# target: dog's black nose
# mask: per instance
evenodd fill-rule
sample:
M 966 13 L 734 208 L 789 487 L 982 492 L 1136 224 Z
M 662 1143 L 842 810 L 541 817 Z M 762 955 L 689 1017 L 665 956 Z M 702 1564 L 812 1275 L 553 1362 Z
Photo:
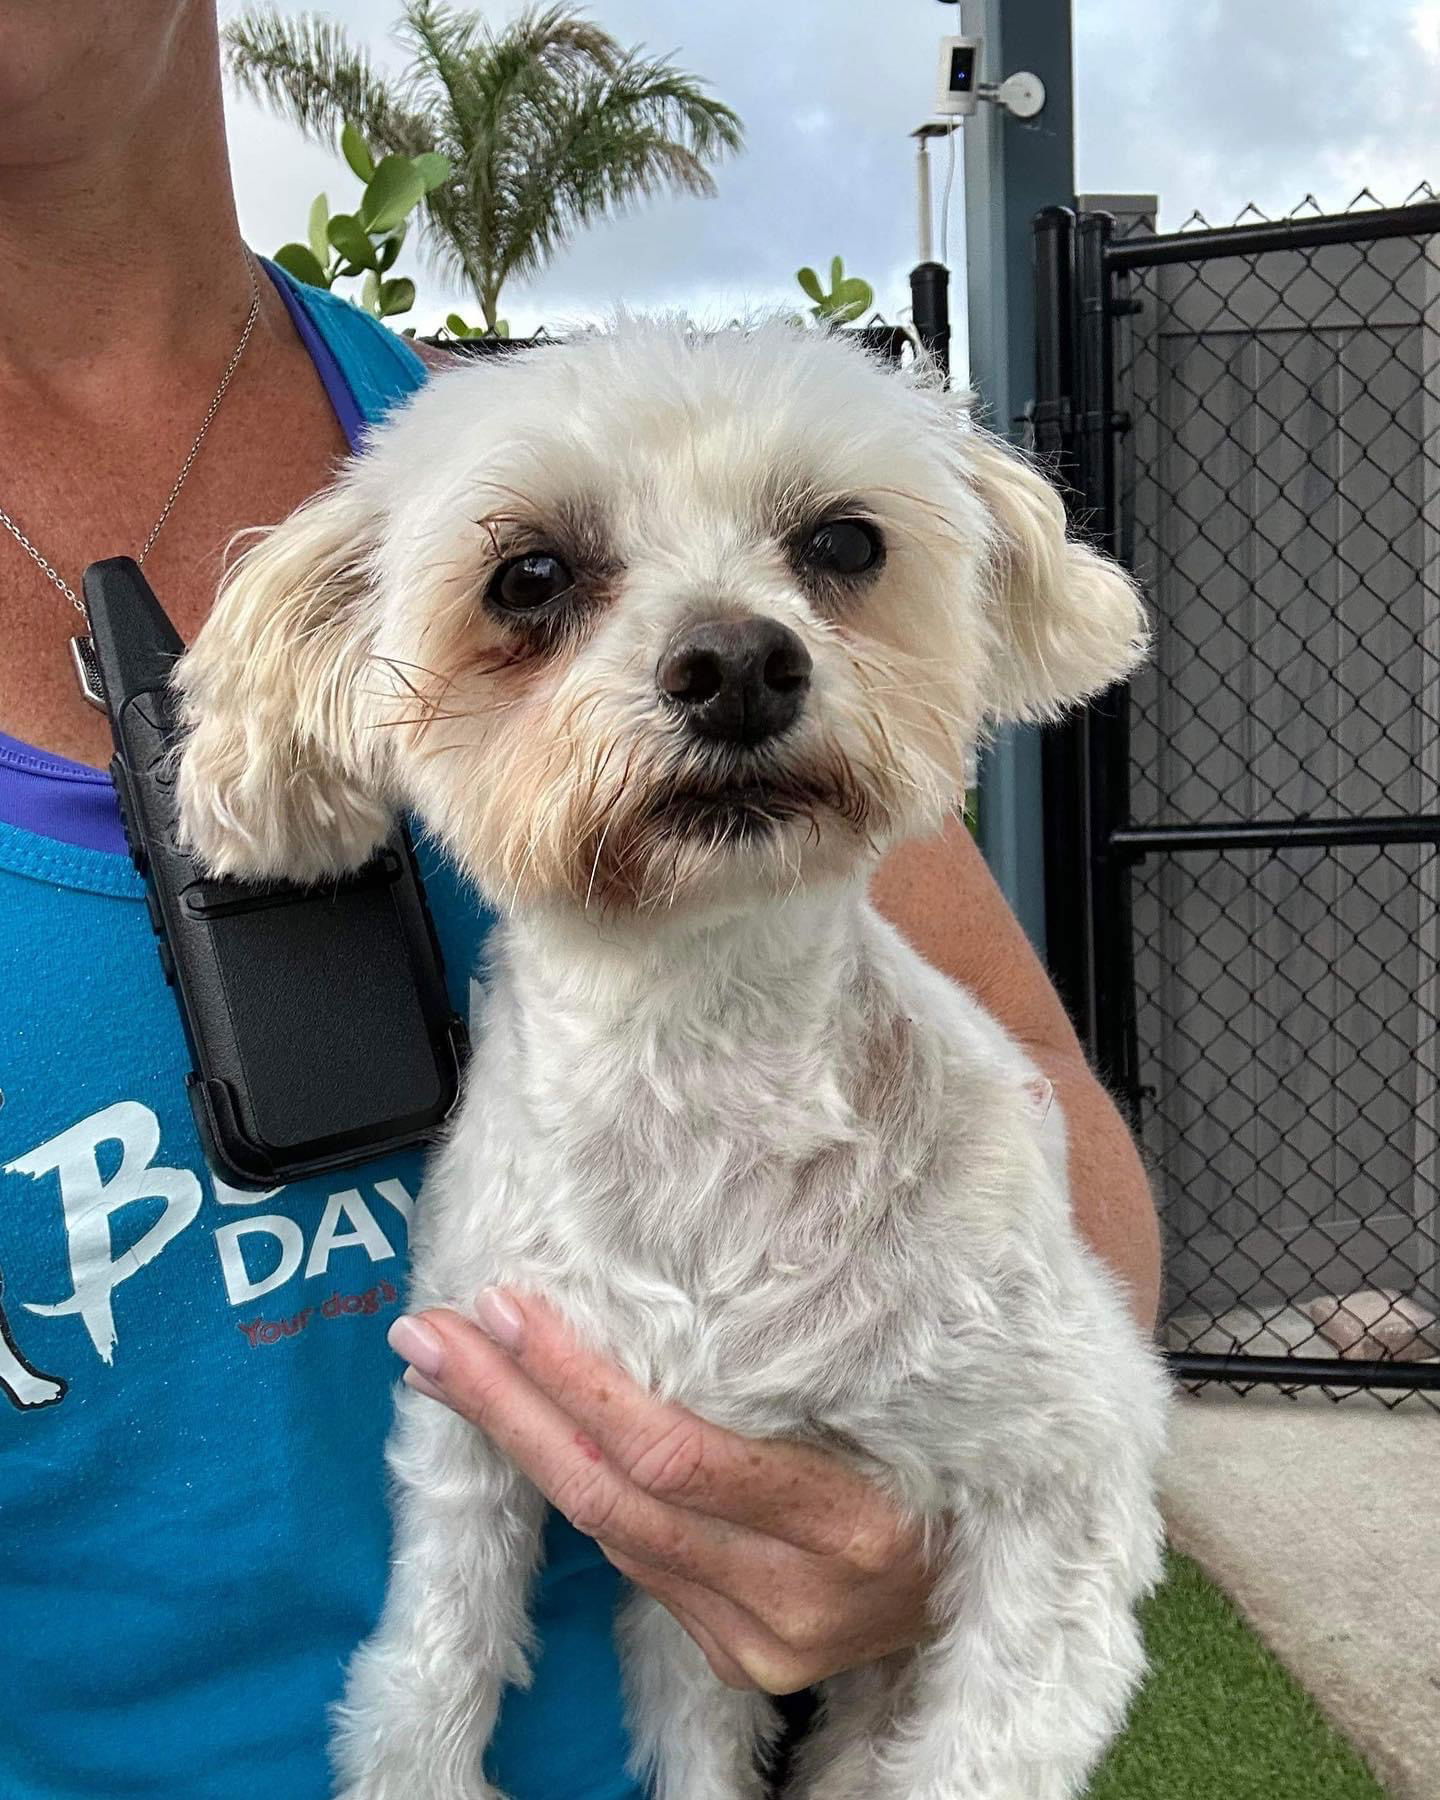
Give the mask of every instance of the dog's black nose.
M 711 619 L 684 628 L 661 658 L 656 677 L 661 692 L 683 712 L 690 729 L 701 736 L 751 748 L 785 730 L 799 717 L 810 681 L 812 658 L 796 634 L 775 620 L 754 617 L 739 619 Z

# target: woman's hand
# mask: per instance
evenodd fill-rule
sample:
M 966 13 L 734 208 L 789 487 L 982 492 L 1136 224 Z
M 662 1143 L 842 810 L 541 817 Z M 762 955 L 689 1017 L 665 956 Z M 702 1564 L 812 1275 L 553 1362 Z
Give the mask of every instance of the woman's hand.
M 396 1321 L 390 1343 L 410 1364 L 405 1381 L 480 1427 L 577 1528 L 594 1538 L 611 1562 L 664 1605 L 699 1645 L 717 1675 L 729 1685 L 785 1694 L 921 1641 L 928 1634 L 927 1601 L 933 1578 L 918 1533 L 874 1485 L 843 1462 L 805 1445 L 744 1439 L 650 1396 L 611 1363 L 582 1347 L 548 1307 L 491 1289 L 476 1302 L 483 1329 L 443 1309 Z

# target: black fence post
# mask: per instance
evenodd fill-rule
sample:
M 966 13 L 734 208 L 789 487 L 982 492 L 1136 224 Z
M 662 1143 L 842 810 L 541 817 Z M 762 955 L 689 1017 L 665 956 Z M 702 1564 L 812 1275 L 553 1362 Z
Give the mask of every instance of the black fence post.
M 1131 805 L 1130 694 L 1123 684 L 1097 699 L 1084 715 L 1091 954 L 1091 1015 L 1094 1053 L 1102 1073 L 1139 1127 L 1140 1109 L 1130 865 L 1112 852 L 1111 834 L 1129 824 Z M 1074 422 L 1077 484 L 1082 504 L 1081 527 L 1096 548 L 1115 557 L 1121 553 L 1116 474 L 1118 435 L 1128 424 L 1115 403 L 1113 277 L 1106 261 L 1115 223 L 1108 213 L 1082 215 L 1075 231 L 1076 404 Z
M 1042 736 L 1047 959 L 1052 977 L 1090 1054 L 1138 1123 L 1139 1094 L 1128 864 L 1111 854 L 1110 834 L 1129 823 L 1129 697 L 1121 688 Z M 1078 216 L 1068 208 L 1057 207 L 1042 210 L 1035 218 L 1036 399 L 1028 414 L 1033 449 L 1064 490 L 1073 528 L 1112 556 L 1120 551 L 1115 439 L 1124 422 L 1115 408 L 1112 282 L 1105 258 L 1114 222 L 1105 214 Z
M 933 261 L 924 261 L 915 266 L 910 273 L 913 324 L 921 343 L 934 360 L 942 374 L 948 378 L 950 367 L 949 269 L 943 264 Z
M 1040 739 L 1046 952 L 1048 968 L 1082 1041 L 1095 1053 L 1085 720 L 1081 715 L 1045 730 Z M 1073 517 L 1078 503 L 1074 426 L 1076 320 L 1074 282 L 1076 215 L 1069 207 L 1057 206 L 1041 210 L 1034 218 L 1034 261 L 1036 338 L 1035 397 L 1026 414 L 1031 449 L 1062 488 Z

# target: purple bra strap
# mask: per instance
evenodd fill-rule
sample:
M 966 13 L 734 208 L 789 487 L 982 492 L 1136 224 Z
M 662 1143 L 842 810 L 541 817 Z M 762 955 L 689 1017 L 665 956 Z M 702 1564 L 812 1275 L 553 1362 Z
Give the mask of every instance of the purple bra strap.
M 352 389 L 329 345 L 320 334 L 288 281 L 265 259 L 261 259 L 287 310 L 298 335 L 309 353 L 352 452 L 358 448 L 364 421 Z

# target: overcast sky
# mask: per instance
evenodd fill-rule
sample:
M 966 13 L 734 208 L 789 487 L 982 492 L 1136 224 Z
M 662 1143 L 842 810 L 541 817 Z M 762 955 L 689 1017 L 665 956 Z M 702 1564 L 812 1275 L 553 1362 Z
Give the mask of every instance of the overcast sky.
M 626 217 L 592 226 L 538 279 L 506 290 L 501 305 L 517 331 L 602 312 L 619 299 L 639 307 L 680 306 L 706 316 L 798 299 L 792 272 L 804 261 L 823 267 L 834 252 L 874 284 L 881 309 L 895 315 L 909 300 L 905 275 L 915 256 L 911 129 L 929 112 L 938 37 L 954 28 L 955 8 L 923 0 L 594 0 L 582 7 L 623 41 L 673 56 L 743 116 L 748 148 L 717 169 L 718 199 L 654 200 Z M 1338 210 L 1365 184 L 1393 205 L 1426 179 L 1440 186 L 1440 0 L 1079 0 L 1076 6 L 1077 184 L 1081 192 L 1158 192 L 1162 227 L 1176 227 L 1195 207 L 1219 224 L 1251 200 L 1271 215 L 1288 211 L 1308 192 Z M 303 235 L 310 198 L 324 188 L 335 211 L 354 204 L 359 187 L 341 161 L 251 101 L 231 95 L 230 134 L 243 231 L 264 252 Z M 319 10 L 342 22 L 381 59 L 390 57 L 391 0 L 336 0 Z M 412 320 L 428 330 L 456 303 L 474 319 L 479 310 L 426 269 L 408 245 L 400 270 L 416 275 L 421 296 Z M 491 0 L 485 10 L 498 21 L 518 11 L 514 0 Z M 957 183 L 952 251 L 963 209 Z

